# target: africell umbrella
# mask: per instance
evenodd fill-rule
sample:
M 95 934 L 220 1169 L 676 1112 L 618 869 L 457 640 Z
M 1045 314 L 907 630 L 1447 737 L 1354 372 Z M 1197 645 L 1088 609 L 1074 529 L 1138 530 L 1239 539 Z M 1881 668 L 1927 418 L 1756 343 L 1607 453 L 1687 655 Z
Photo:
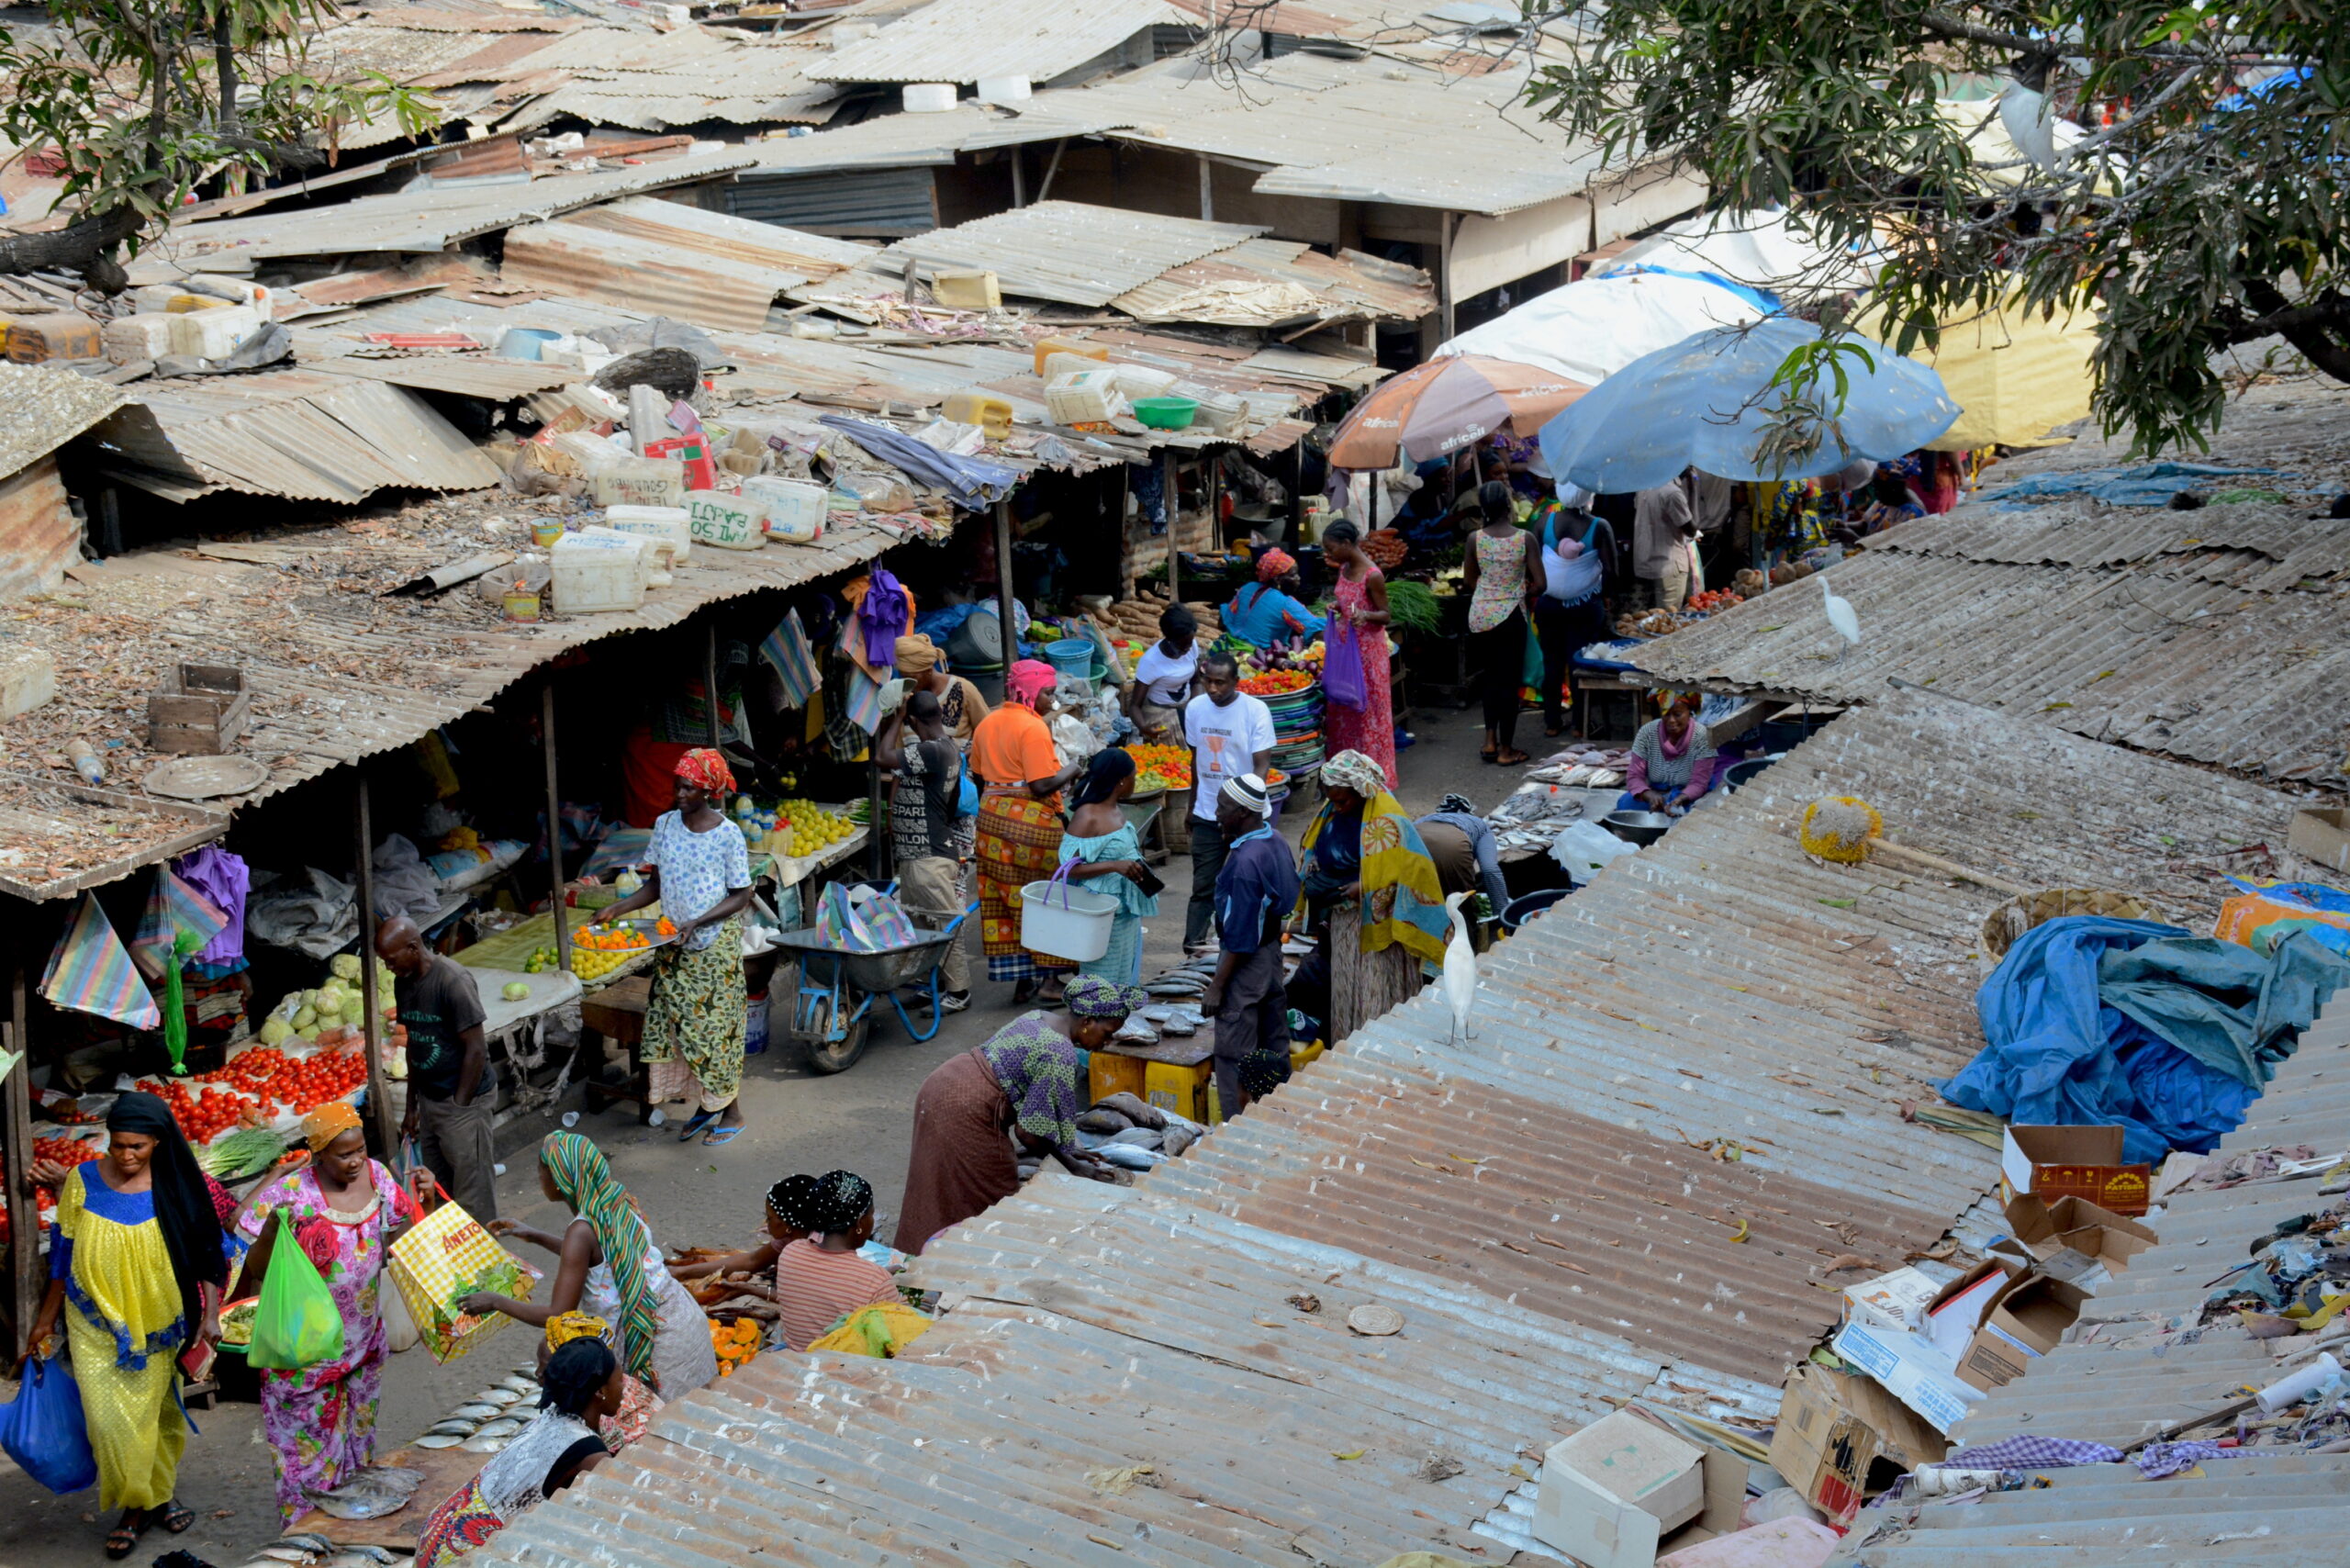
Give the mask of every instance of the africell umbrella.
M 1371 392 L 1341 424 L 1327 457 L 1330 465 L 1343 469 L 1387 469 L 1395 465 L 1399 449 L 1415 463 L 1445 457 L 1507 428 L 1522 439 L 1531 439 L 1543 425 L 1590 388 L 1548 371 L 1481 354 L 1440 357 L 1391 379 Z

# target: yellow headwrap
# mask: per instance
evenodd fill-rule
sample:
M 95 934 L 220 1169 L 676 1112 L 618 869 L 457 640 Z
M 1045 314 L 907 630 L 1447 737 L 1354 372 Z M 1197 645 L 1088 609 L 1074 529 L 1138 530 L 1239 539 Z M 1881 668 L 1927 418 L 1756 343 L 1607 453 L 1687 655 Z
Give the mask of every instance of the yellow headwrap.
M 929 636 L 919 633 L 912 633 L 896 639 L 892 660 L 897 673 L 902 676 L 913 676 L 926 673 L 937 664 L 942 656 L 941 651 Z
M 334 1101 L 323 1104 L 308 1114 L 303 1120 L 304 1136 L 312 1153 L 320 1152 L 344 1132 L 359 1128 L 362 1125 L 358 1113 L 348 1103 Z
M 576 1339 L 591 1338 L 604 1340 L 609 1336 L 610 1325 L 605 1319 L 580 1312 L 573 1311 L 554 1315 L 548 1319 L 545 1327 L 545 1338 L 550 1350 L 558 1350 L 565 1344 Z

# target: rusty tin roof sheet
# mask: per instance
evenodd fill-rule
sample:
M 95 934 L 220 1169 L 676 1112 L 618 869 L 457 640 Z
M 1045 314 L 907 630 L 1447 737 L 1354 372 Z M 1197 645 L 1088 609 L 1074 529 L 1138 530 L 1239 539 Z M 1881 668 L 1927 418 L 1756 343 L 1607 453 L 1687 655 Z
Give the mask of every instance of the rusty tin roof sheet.
M 110 384 L 55 366 L 17 364 L 0 361 L 0 478 L 17 473 L 103 420 L 124 401 L 123 391 Z
M 1263 232 L 1259 227 L 1211 222 L 1062 201 L 1046 201 L 904 241 L 889 247 L 884 255 L 927 274 L 941 269 L 981 269 L 995 272 L 1004 293 L 1083 306 L 1102 306 L 1186 264 L 1230 249 Z
M 2142 1480 L 2132 1465 L 2099 1465 L 2044 1471 L 2049 1489 L 1986 1494 L 1967 1505 L 1888 1507 L 1874 1529 L 1858 1529 L 1833 1561 L 1845 1568 L 2031 1568 L 2052 1561 L 2170 1564 L 2236 1562 L 2313 1565 L 2338 1562 L 2350 1519 L 2350 1455 L 2254 1450 L 2157 1483 Z M 2232 1320 L 2199 1329 L 2201 1305 L 2215 1277 L 2279 1224 L 2322 1206 L 2316 1182 L 2304 1179 L 2173 1195 L 2153 1224 L 2163 1239 L 2098 1293 L 2065 1341 L 2019 1379 L 1991 1392 L 1956 1429 L 1959 1441 L 1982 1444 L 2025 1433 L 2127 1447 L 2174 1423 L 2231 1404 L 2242 1387 L 2270 1383 L 2290 1367 Z M 2350 1147 L 2350 998 L 2336 998 L 2253 1107 L 2245 1124 L 2221 1142 L 2222 1154 L 2303 1143 L 2329 1154 Z
M 506 281 L 572 297 L 674 316 L 710 326 L 760 330 L 778 293 L 835 274 L 872 256 L 869 248 L 647 196 L 588 208 L 553 221 L 510 230 L 505 238 L 501 273 Z

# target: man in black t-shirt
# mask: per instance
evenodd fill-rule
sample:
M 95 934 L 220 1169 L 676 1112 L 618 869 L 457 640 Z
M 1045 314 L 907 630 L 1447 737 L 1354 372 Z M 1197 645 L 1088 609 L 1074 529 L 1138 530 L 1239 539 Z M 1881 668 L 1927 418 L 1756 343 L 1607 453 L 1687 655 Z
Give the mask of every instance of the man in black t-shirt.
M 475 980 L 464 967 L 425 947 L 419 929 L 404 916 L 385 921 L 376 933 L 376 951 L 393 972 L 397 1017 L 408 1035 L 408 1100 L 401 1135 L 417 1139 L 420 1157 L 457 1204 L 482 1224 L 497 1217 L 491 1096 L 494 1081 L 488 1066 L 482 1005 Z

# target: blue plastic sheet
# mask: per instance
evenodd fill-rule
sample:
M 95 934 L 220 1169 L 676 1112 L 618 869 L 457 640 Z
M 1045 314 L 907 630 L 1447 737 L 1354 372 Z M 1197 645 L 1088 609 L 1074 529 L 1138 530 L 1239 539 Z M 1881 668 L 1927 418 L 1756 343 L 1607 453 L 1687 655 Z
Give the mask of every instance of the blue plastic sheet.
M 2265 467 L 2244 467 L 2175 462 L 2164 462 L 2031 476 L 1986 493 L 1986 499 L 2000 503 L 2079 493 L 2110 504 L 2154 507 L 2165 506 L 2176 493 L 2195 488 L 2193 481 L 2251 475 L 2273 475 L 2279 471 Z
M 2247 1108 L 2332 991 L 2350 981 L 2350 962 L 2297 936 L 2280 945 L 2271 958 L 2156 924 L 2074 915 L 2047 922 L 2020 937 L 1977 994 L 1978 1014 L 1988 1044 L 1963 1071 L 1937 1087 L 1954 1104 L 2029 1125 L 2121 1126 L 2127 1162 L 2156 1163 L 2171 1149 L 2207 1153 L 2243 1120 Z
M 919 483 L 943 491 L 960 510 L 978 511 L 1010 494 L 1024 476 L 1021 469 L 1006 464 L 945 453 L 887 425 L 844 416 L 823 415 L 818 422 L 845 433 L 877 457 L 899 468 Z

